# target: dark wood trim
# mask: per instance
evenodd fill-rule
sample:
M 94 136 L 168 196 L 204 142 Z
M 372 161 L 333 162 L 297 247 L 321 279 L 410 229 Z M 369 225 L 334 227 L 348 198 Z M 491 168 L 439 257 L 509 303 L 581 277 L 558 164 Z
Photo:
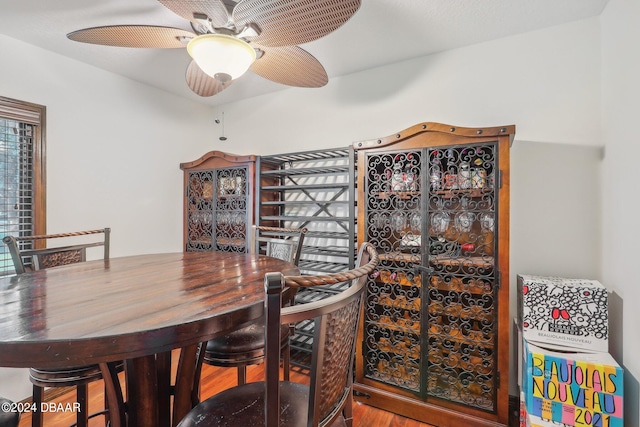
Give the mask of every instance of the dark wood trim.
M 518 397 L 513 395 L 509 395 L 509 427 L 520 427 L 520 401 Z
M 40 126 L 36 126 L 36 139 L 34 143 L 34 225 L 33 233 L 37 235 L 40 234 L 46 234 L 47 230 L 46 224 L 47 214 L 46 168 L 46 107 L 42 106 Z

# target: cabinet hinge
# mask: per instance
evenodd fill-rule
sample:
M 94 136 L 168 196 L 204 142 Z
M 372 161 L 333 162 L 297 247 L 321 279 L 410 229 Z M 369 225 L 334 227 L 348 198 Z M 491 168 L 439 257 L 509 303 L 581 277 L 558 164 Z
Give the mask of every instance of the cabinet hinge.
M 501 384 L 501 376 L 499 371 L 497 372 L 496 373 L 496 388 L 500 388 Z
M 495 285 L 497 289 L 498 290 L 502 289 L 501 288 L 502 277 L 501 272 L 499 269 L 496 273 L 496 276 Z
M 502 187 L 502 172 L 503 172 L 502 170 L 498 170 L 497 178 L 498 180 L 497 186 L 500 190 Z
M 370 394 L 362 392 L 358 390 L 354 389 L 353 391 L 353 395 L 359 397 L 363 397 L 367 399 L 368 399 L 371 397 Z

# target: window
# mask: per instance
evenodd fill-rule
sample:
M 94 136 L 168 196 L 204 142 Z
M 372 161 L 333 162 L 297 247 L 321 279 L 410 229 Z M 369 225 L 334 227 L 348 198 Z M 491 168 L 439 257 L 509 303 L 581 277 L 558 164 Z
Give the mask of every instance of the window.
M 45 184 L 45 107 L 7 98 L 0 97 L 0 239 L 7 235 L 19 235 L 44 234 L 46 229 L 45 224 L 46 217 L 45 204 L 46 199 Z M 5 244 L 0 245 L 0 275 L 12 274 L 14 270 L 10 255 Z

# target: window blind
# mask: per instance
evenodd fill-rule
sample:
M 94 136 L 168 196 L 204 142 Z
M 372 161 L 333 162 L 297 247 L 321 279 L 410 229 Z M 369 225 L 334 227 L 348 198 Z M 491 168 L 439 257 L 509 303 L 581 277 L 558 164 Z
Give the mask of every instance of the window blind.
M 36 129 L 42 122 L 42 107 L 3 98 L 0 99 L 0 239 L 7 235 L 13 235 L 17 236 L 33 234 L 34 228 L 34 197 L 36 189 L 34 184 L 34 159 L 38 133 Z M 7 247 L 4 243 L 0 243 L 0 276 L 14 273 L 13 264 Z

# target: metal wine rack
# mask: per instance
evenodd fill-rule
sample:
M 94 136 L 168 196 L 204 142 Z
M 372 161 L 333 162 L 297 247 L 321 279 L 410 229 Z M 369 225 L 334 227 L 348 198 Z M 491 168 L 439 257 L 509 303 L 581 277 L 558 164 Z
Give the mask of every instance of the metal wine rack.
M 258 225 L 294 228 L 307 228 L 299 265 L 302 274 L 326 274 L 347 270 L 354 267 L 356 250 L 355 155 L 352 147 L 319 150 L 264 156 L 259 157 L 257 163 L 258 173 L 256 199 Z M 306 359 L 310 353 L 313 329 L 310 323 L 304 322 L 296 325 L 296 334 L 291 338 L 292 365 L 304 367 Z M 297 293 L 296 304 L 303 304 L 324 298 L 341 290 L 331 286 L 304 288 Z

